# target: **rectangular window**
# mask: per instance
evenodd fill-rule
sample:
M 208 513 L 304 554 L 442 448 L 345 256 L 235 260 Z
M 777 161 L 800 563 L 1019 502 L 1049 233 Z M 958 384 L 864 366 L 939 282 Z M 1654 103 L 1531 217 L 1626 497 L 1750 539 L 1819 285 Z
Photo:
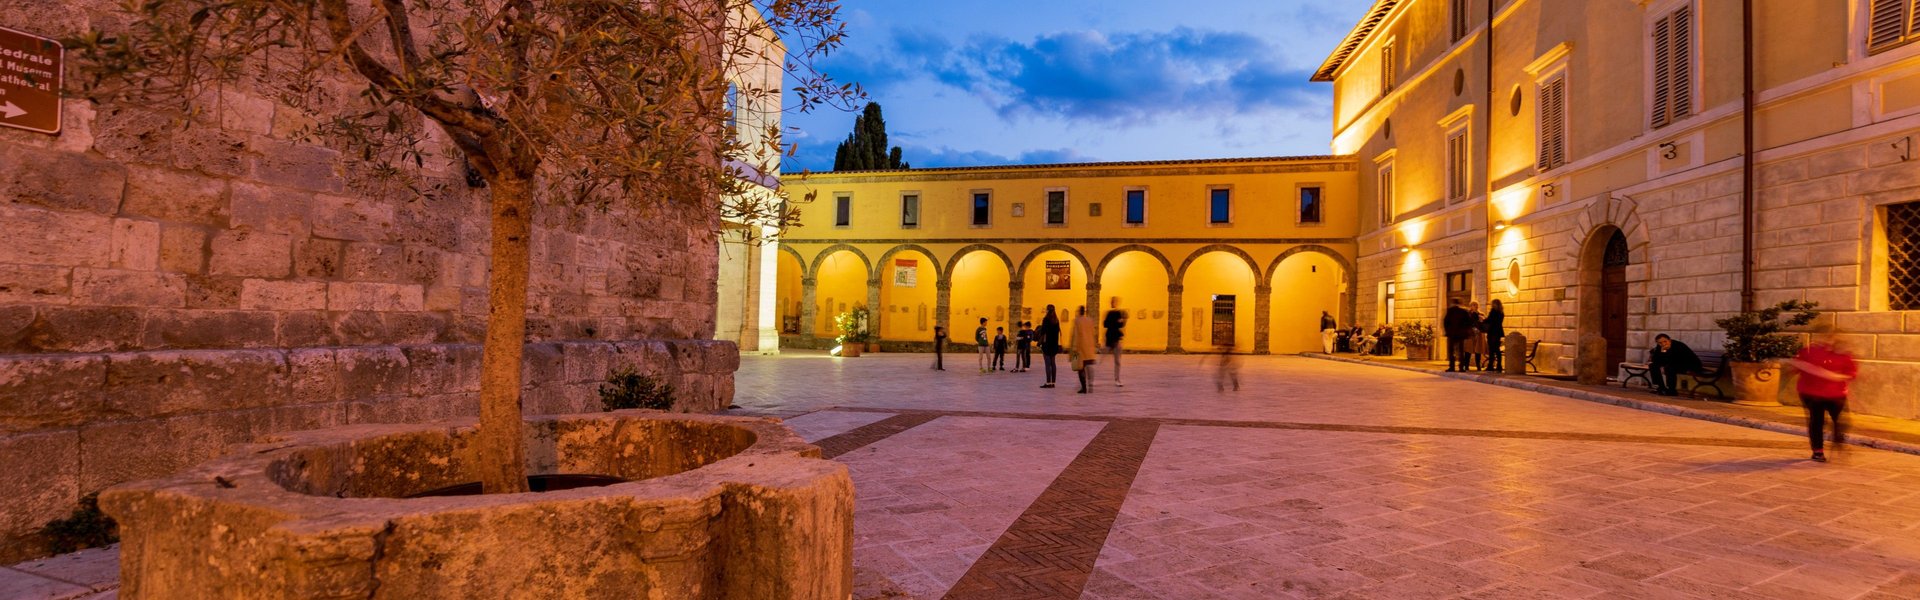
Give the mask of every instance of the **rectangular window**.
M 1322 188 L 1318 186 L 1303 186 L 1299 188 L 1298 222 L 1305 224 L 1317 224 L 1322 222 Z
M 989 226 L 991 221 L 991 194 L 987 192 L 972 192 L 971 221 L 972 226 Z
M 1396 289 L 1397 287 L 1396 282 L 1382 282 L 1382 313 L 1383 317 L 1381 323 L 1391 325 L 1397 322 Z
M 1214 224 L 1226 224 L 1231 222 L 1231 189 L 1225 188 L 1214 188 L 1209 190 L 1209 223 Z
M 851 216 L 851 195 L 842 194 L 835 197 L 835 227 L 849 227 Z
M 1652 80 L 1650 86 L 1652 93 L 1650 112 L 1651 127 L 1656 129 L 1691 115 L 1693 45 L 1691 4 L 1684 4 L 1671 12 L 1661 16 L 1655 21 L 1651 32 Z
M 1889 294 L 1889 309 L 1897 311 L 1920 310 L 1920 201 L 1885 206 L 1885 236 L 1887 243 L 1887 287 Z
M 1447 305 L 1451 306 L 1456 299 L 1463 305 L 1473 300 L 1473 271 L 1459 271 L 1445 274 L 1446 285 L 1445 289 Z
M 1390 41 L 1382 46 L 1380 56 L 1381 92 L 1383 96 L 1392 90 L 1396 86 L 1395 69 L 1395 44 Z
M 734 84 L 729 84 L 726 94 L 727 126 L 731 129 L 737 129 L 739 124 L 739 113 L 740 109 L 739 100 L 739 87 Z
M 1045 225 L 1064 225 L 1067 217 L 1067 195 L 1065 190 L 1048 190 L 1046 196 Z
M 920 197 L 916 194 L 902 194 L 901 199 L 901 228 L 918 228 L 920 223 Z
M 1394 165 L 1391 160 L 1378 165 L 1377 190 L 1379 222 L 1384 225 L 1393 223 L 1396 216 L 1395 189 Z
M 1144 225 L 1146 206 L 1146 190 L 1135 189 L 1125 191 L 1125 223 L 1131 225 Z
M 1468 13 L 1470 6 L 1470 0 L 1451 0 L 1451 41 L 1457 42 L 1466 37 L 1469 26 L 1469 18 Z
M 1566 96 L 1566 75 L 1562 73 L 1538 85 L 1537 162 L 1537 169 L 1544 172 L 1563 165 L 1567 163 Z
M 1867 38 L 1868 54 L 1876 54 L 1908 43 L 1920 38 L 1920 25 L 1915 24 L 1920 12 L 1920 0 L 1871 0 Z
M 1447 140 L 1447 198 L 1449 202 L 1456 202 L 1464 199 L 1469 195 L 1470 181 L 1470 167 L 1467 129 L 1463 128 L 1450 134 Z

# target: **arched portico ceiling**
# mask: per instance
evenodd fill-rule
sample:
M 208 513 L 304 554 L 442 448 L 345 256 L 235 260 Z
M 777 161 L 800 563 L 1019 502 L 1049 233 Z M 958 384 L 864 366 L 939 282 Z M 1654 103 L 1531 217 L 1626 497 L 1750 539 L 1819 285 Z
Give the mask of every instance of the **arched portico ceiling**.
M 964 247 L 955 252 L 949 259 L 940 275 L 940 281 L 947 281 L 958 265 L 959 261 L 969 254 L 976 252 L 987 252 L 1000 258 L 1007 267 L 1010 281 L 1014 281 L 1014 261 L 1004 252 L 997 247 L 989 244 L 973 244 Z
M 1354 266 L 1347 258 L 1331 248 L 1314 244 L 1306 244 L 1291 248 L 1283 252 L 1271 262 L 1265 270 L 1264 280 L 1270 284 L 1279 265 L 1289 258 L 1295 255 L 1309 252 L 1322 254 L 1332 258 L 1351 278 L 1354 273 Z
M 1017 279 L 1024 276 L 1030 266 L 1040 255 L 1050 251 L 1061 251 L 1070 255 L 1078 261 L 1083 269 L 1091 269 L 1092 265 L 1084 255 L 1075 248 L 1066 244 L 1051 243 L 1040 246 L 1029 253 L 1021 262 L 1017 271 L 1013 276 Z M 1093 281 L 1095 276 L 1090 275 L 1088 280 Z
M 1090 276 L 1090 281 L 1099 282 L 1109 264 L 1120 256 L 1129 252 L 1142 252 L 1154 258 L 1163 266 L 1171 282 L 1174 274 L 1172 263 L 1163 253 L 1149 246 L 1137 244 L 1130 244 L 1114 249 L 1102 258 Z
M 1186 258 L 1180 265 L 1171 282 L 1176 285 L 1183 285 L 1185 274 L 1193 263 L 1200 257 L 1213 252 L 1223 252 L 1239 257 L 1244 261 L 1255 280 L 1256 287 L 1263 287 L 1267 285 L 1267 281 L 1263 276 L 1263 272 L 1255 260 L 1245 251 L 1235 246 L 1220 244 L 1214 244 L 1197 249 Z
M 810 275 L 818 272 L 826 258 L 840 251 L 850 252 L 860 259 L 870 275 L 873 271 L 873 263 L 864 253 L 854 246 L 846 244 L 835 244 L 824 249 L 817 253 L 807 272 Z
M 904 251 L 912 251 L 920 253 L 926 257 L 934 270 L 934 281 L 944 280 L 944 270 L 933 252 L 922 246 L 915 244 L 903 244 L 891 248 L 881 255 L 876 264 L 884 268 L 893 257 Z M 878 270 L 870 271 L 870 282 L 877 283 L 881 281 L 882 276 Z

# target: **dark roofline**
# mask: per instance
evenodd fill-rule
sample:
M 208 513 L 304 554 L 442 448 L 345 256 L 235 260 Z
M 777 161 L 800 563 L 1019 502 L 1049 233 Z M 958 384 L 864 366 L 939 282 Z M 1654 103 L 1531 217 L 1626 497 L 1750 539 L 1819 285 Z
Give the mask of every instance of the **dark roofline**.
M 1374 7 L 1362 18 L 1323 63 L 1309 80 L 1316 82 L 1333 82 L 1334 75 L 1372 34 L 1400 0 L 1376 0 Z
M 1280 156 L 1134 161 L 997 165 L 849 171 L 827 171 L 784 174 L 795 177 L 903 173 L 932 173 L 1001 170 L 1043 170 L 1069 168 L 1165 166 L 1217 163 L 1296 162 L 1307 162 L 1351 160 L 1352 156 L 1328 155 L 1305 155 L 1301 156 Z

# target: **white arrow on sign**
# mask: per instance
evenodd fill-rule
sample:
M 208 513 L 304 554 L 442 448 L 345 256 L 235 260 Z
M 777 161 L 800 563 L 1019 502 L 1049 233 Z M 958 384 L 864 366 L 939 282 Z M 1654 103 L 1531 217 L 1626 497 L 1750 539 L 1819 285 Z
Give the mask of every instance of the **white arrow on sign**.
M 4 118 L 10 119 L 18 117 L 27 113 L 27 111 L 10 102 L 0 104 L 0 113 L 4 113 Z

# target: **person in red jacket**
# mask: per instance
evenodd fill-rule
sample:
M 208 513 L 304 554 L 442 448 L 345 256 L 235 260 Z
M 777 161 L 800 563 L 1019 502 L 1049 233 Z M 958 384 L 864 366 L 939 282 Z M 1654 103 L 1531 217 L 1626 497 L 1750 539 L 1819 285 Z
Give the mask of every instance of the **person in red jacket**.
M 1800 372 L 1797 388 L 1807 413 L 1809 438 L 1812 448 L 1812 461 L 1826 462 L 1824 451 L 1824 421 L 1831 417 L 1834 445 L 1837 450 L 1844 441 L 1841 418 L 1849 392 L 1849 383 L 1857 375 L 1857 367 L 1852 357 L 1834 344 L 1814 343 L 1803 350 L 1789 363 Z

